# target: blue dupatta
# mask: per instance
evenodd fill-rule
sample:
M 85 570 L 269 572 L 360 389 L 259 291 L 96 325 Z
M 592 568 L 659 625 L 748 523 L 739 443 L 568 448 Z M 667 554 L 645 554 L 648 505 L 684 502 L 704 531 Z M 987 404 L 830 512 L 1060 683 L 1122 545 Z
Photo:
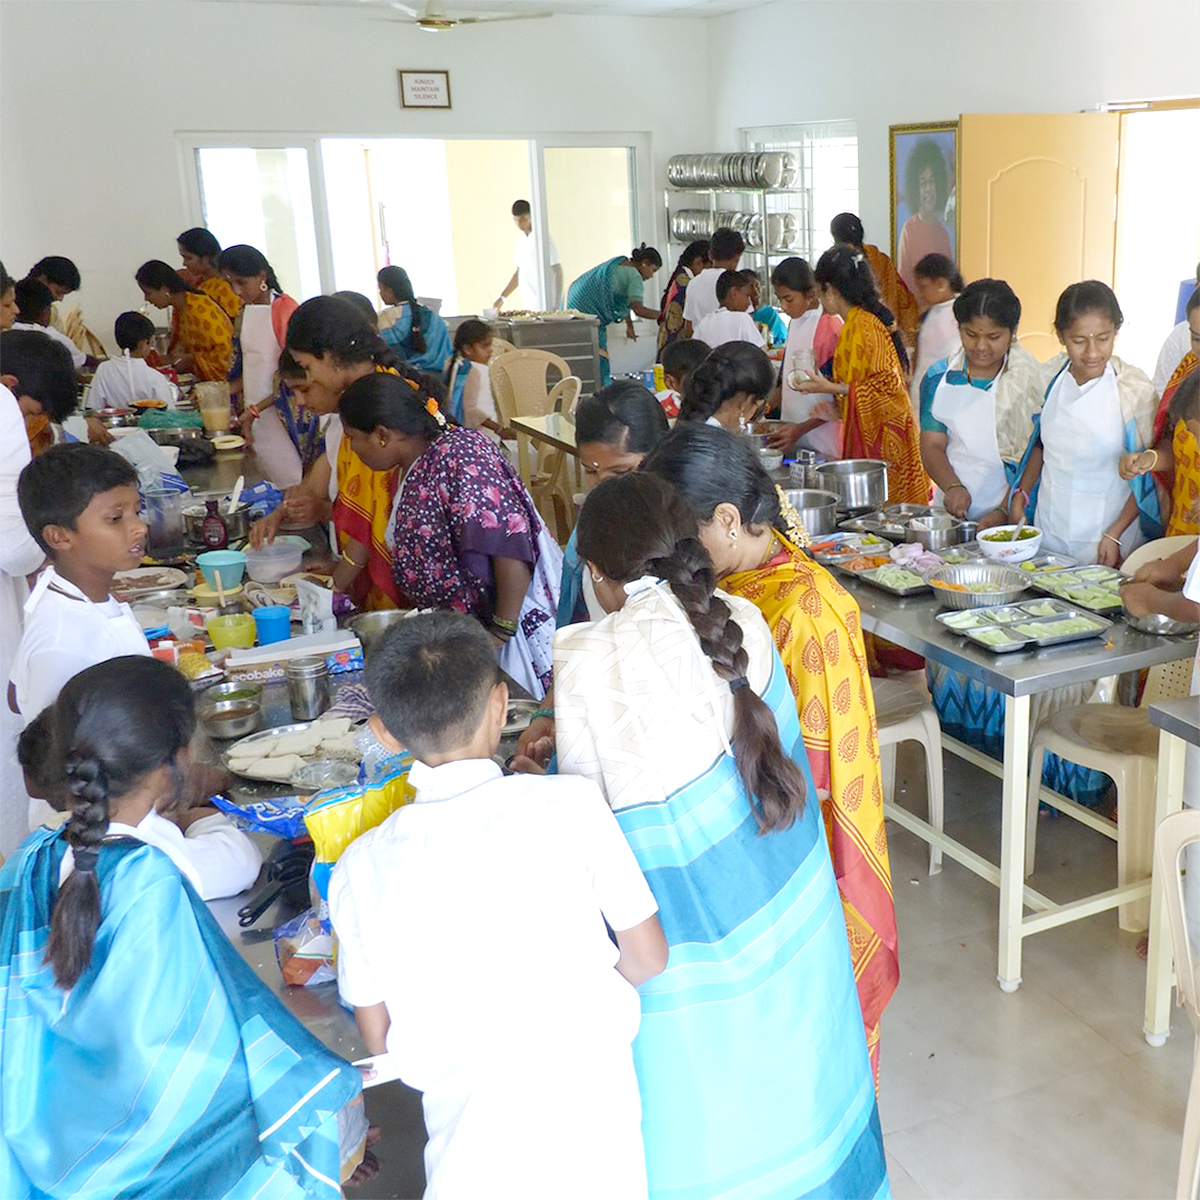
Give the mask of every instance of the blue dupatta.
M 421 305 L 421 331 L 425 339 L 426 349 L 418 354 L 409 349 L 408 342 L 412 332 L 413 306 L 405 302 L 395 323 L 389 327 L 380 331 L 381 338 L 413 369 L 436 374 L 440 377 L 453 351 L 452 343 L 447 325 L 440 315 Z
M 38 829 L 29 836 L 0 873 L 0 1194 L 8 1200 L 47 1197 L 211 1197 L 280 1200 L 295 1197 L 340 1198 L 337 1112 L 362 1092 L 357 1069 L 327 1050 L 270 994 L 229 943 L 197 896 L 164 853 L 130 839 L 104 843 L 97 868 L 103 914 L 91 963 L 72 991 L 64 993 L 43 961 L 65 844 L 58 830 Z
M 583 591 L 583 573 L 586 566 L 577 551 L 577 529 L 573 529 L 563 554 L 562 574 L 556 620 L 556 627 L 560 628 L 566 625 L 590 620 Z
M 795 706 L 778 654 L 773 651 L 774 665 L 763 699 L 775 714 L 782 741 L 804 775 L 809 792 L 803 815 L 789 829 L 760 835 L 733 757 L 725 752 L 664 802 L 632 805 L 615 813 L 654 894 L 670 948 L 667 970 L 641 986 L 642 1018 L 633 1052 L 643 1101 L 643 1128 L 651 1197 L 661 1200 L 890 1196 L 876 1101 L 839 897 Z

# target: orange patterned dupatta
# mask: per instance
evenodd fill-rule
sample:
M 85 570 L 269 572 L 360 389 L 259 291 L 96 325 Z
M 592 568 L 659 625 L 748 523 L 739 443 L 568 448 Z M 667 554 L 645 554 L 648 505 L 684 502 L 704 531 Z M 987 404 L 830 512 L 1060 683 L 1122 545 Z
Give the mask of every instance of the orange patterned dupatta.
M 880 1019 L 899 979 L 897 932 L 884 821 L 876 719 L 858 606 L 852 597 L 823 569 L 780 535 L 784 550 L 759 568 L 724 577 L 720 588 L 755 603 L 771 629 L 797 703 L 804 743 L 817 788 L 832 794 L 821 806 L 845 916 L 856 982 L 873 1069 L 878 1080 Z
M 1155 420 L 1154 437 L 1155 445 L 1166 433 L 1171 432 L 1174 463 L 1173 476 L 1162 472 L 1154 472 L 1159 483 L 1171 492 L 1170 518 L 1165 536 L 1196 534 L 1200 529 L 1200 524 L 1191 517 L 1200 489 L 1200 456 L 1195 438 L 1184 422 L 1180 420 L 1173 431 L 1166 431 L 1169 410 L 1178 388 L 1189 375 L 1200 368 L 1200 363 L 1195 352 L 1189 351 L 1179 363 L 1164 389 Z
M 400 607 L 400 597 L 393 570 L 393 555 L 387 541 L 388 525 L 399 480 L 399 469 L 383 472 L 375 471 L 366 466 L 350 447 L 349 439 L 343 436 L 339 445 L 336 464 L 337 493 L 332 516 L 340 554 L 352 539 L 369 549 L 366 568 L 350 591 L 351 599 L 360 607 L 367 609 L 383 609 Z M 391 368 L 376 367 L 376 372 L 400 374 Z
M 928 503 L 931 486 L 920 457 L 919 431 L 898 358 L 889 333 L 876 317 L 857 306 L 850 308 L 837 343 L 833 361 L 834 381 L 849 384 L 850 391 L 845 404 L 843 458 L 879 458 L 888 464 L 888 503 Z

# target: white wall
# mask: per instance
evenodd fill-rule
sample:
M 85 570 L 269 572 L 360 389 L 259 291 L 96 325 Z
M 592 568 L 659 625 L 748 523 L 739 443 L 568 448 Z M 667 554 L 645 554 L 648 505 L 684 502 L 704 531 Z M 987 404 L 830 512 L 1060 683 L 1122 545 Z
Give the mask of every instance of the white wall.
M 861 209 L 869 240 L 887 247 L 889 232 L 888 173 L 888 125 L 954 119 L 961 113 L 1079 111 L 1110 101 L 1196 94 L 1200 89 L 1200 4 L 1187 0 L 777 0 L 775 4 L 711 19 L 708 24 L 713 150 L 736 148 L 742 127 L 853 117 L 858 123 Z M 1161 164 L 1165 183 L 1171 164 Z
M 660 102 L 665 61 L 687 61 L 703 71 L 707 50 L 705 24 L 701 19 L 560 16 L 434 35 L 339 8 L 152 0 L 4 0 L 0 5 L 0 71 L 5 97 L 0 109 L 0 258 L 17 278 L 42 254 L 63 253 L 76 261 L 85 281 L 78 299 L 95 331 L 108 343 L 115 314 L 143 302 L 132 273 L 149 257 L 175 262 L 175 236 L 193 222 L 185 198 L 176 134 L 199 131 L 251 131 L 371 136 L 525 136 L 622 132 L 647 134 L 653 163 L 643 182 L 642 236 L 661 225 L 654 182 L 663 178 L 669 153 L 708 149 L 708 115 L 701 102 L 669 107 Z M 395 72 L 401 67 L 449 69 L 454 107 L 450 112 L 401 110 Z

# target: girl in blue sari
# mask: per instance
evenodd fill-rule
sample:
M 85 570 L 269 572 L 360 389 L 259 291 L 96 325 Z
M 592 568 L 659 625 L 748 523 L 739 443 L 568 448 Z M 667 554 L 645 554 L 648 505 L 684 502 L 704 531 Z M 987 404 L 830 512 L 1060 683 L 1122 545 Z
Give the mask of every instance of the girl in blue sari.
M 751 601 L 715 592 L 715 576 L 690 509 L 665 481 L 639 471 L 599 484 L 581 511 L 578 545 L 608 617 L 559 631 L 555 642 L 558 769 L 599 782 L 652 888 L 671 952 L 665 972 L 641 986 L 642 1020 L 633 1051 L 641 1090 L 649 1193 L 655 1199 L 873 1197 L 890 1195 L 872 1077 L 840 902 L 791 690 L 767 625 Z
M 441 375 L 452 352 L 451 338 L 445 322 L 439 315 L 418 302 L 407 272 L 398 266 L 387 266 L 379 271 L 377 278 L 380 296 L 386 306 L 379 319 L 379 334 L 407 365 L 416 370 Z
M 339 1123 L 357 1161 L 365 1134 L 359 1072 L 312 1037 L 271 995 L 230 945 L 199 898 L 163 851 L 139 841 L 135 827 L 153 806 L 164 812 L 177 804 L 196 718 L 187 680 L 164 663 L 140 657 L 113 659 L 88 669 L 67 683 L 50 713 L 43 771 L 71 807 L 63 829 L 38 828 L 0 871 L 0 1194 L 9 1200 L 39 1197 L 340 1197 Z M 343 1109 L 354 1101 L 360 1128 L 350 1135 Z
M 631 316 L 635 313 L 646 320 L 658 322 L 659 312 L 643 304 L 644 284 L 662 267 L 662 259 L 657 250 L 643 244 L 628 256 L 619 256 L 598 265 L 573 281 L 568 289 L 566 308 L 597 316 L 600 320 L 599 335 L 601 384 L 606 385 L 612 381 L 607 348 L 607 326 L 625 321 L 629 340 L 636 339 Z

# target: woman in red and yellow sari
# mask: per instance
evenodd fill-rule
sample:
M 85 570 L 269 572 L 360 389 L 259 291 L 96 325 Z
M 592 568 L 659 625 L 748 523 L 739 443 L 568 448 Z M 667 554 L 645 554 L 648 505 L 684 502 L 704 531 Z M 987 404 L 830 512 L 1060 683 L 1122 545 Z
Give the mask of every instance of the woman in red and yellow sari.
M 1194 535 L 1200 531 L 1197 508 L 1200 504 L 1200 423 L 1197 419 L 1197 390 L 1200 382 L 1200 288 L 1188 300 L 1186 316 L 1191 336 L 1191 349 L 1179 363 L 1164 389 L 1155 418 L 1153 449 L 1122 456 L 1119 469 L 1122 478 L 1129 479 L 1148 471 L 1152 472 L 1160 486 L 1170 495 L 1170 516 L 1165 536 Z
M 342 394 L 352 382 L 378 371 L 406 375 L 406 370 L 355 306 L 335 297 L 316 296 L 298 307 L 288 323 L 286 348 L 306 372 L 306 382 L 291 386 L 304 395 L 306 410 L 330 415 L 325 431 L 325 453 L 314 462 L 298 486 L 286 490 L 283 504 L 251 529 L 251 543 L 258 546 L 272 540 L 284 520 L 308 527 L 332 519 L 339 557 L 333 575 L 335 589 L 347 593 L 358 608 L 371 609 L 399 608 L 405 600 L 396 585 L 387 534 L 398 485 L 398 471 L 371 471 L 352 450 L 336 411 Z
M 920 456 L 919 428 L 909 399 L 895 339 L 887 332 L 893 318 L 880 301 L 869 265 L 861 253 L 848 246 L 836 246 L 822 255 L 814 271 L 825 312 L 841 317 L 844 322 L 833 359 L 833 383 L 821 377 L 795 386 L 796 390 L 835 394 L 835 402 L 820 402 L 810 415 L 821 419 L 843 421 L 843 458 L 878 458 L 888 464 L 888 502 L 929 503 L 930 483 Z
M 800 547 L 804 532 L 784 518 L 779 493 L 744 440 L 713 426 L 690 422 L 678 428 L 648 456 L 642 467 L 672 483 L 692 509 L 723 590 L 752 601 L 768 622 L 795 697 L 807 756 L 821 799 L 826 831 L 842 901 L 859 1000 L 873 1068 L 878 1079 L 880 1017 L 899 979 L 897 932 L 884 821 L 876 718 L 858 605 L 824 568 L 809 559 Z
M 189 283 L 196 287 L 217 303 L 232 321 L 237 317 L 243 302 L 220 272 L 219 263 L 221 247 L 215 236 L 207 228 L 195 227 L 182 232 L 177 239 L 177 248 L 182 261 L 183 269 L 180 273 Z
M 171 310 L 171 340 L 168 353 L 170 363 L 179 370 L 193 372 L 200 381 L 225 381 L 233 358 L 232 324 L 224 310 L 206 294 L 188 284 L 174 269 L 160 260 L 149 260 L 138 269 L 135 278 L 146 300 L 158 308 Z

